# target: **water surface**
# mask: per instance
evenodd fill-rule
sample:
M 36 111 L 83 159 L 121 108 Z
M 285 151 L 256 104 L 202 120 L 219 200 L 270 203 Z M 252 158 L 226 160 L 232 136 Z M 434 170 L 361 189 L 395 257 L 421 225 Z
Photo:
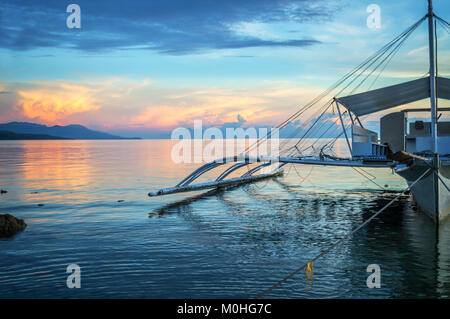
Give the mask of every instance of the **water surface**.
M 0 187 L 9 192 L 0 196 L 0 213 L 9 213 L 24 219 L 28 225 L 25 231 L 10 239 L 0 239 L 0 298 L 109 298 L 241 298 L 254 297 L 348 233 L 386 204 L 407 185 L 388 169 L 366 170 L 377 178 L 373 181 L 389 190 L 385 192 L 350 168 L 295 167 L 287 166 L 283 177 L 223 191 L 180 194 L 157 198 L 147 198 L 148 191 L 174 185 L 200 164 L 173 164 L 170 155 L 173 141 L 165 140 L 105 141 L 0 141 Z M 304 274 L 299 274 L 269 295 L 276 298 L 448 298 L 450 294 L 450 258 L 448 252 L 450 229 L 444 224 L 438 236 L 432 221 L 417 210 L 411 198 L 406 196 L 376 218 L 366 228 L 314 264 L 314 286 L 306 285 Z M 74 263 L 81 267 L 81 289 L 67 289 L 66 284 L 66 266 Z M 368 264 L 380 264 L 382 277 L 380 289 L 367 289 Z

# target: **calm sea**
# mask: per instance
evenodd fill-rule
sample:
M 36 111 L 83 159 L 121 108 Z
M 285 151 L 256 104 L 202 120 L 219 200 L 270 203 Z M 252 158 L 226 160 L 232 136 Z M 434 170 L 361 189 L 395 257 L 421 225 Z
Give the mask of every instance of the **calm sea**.
M 9 213 L 25 220 L 28 225 L 25 231 L 10 239 L 0 239 L 0 298 L 110 298 L 241 298 L 254 297 L 322 251 L 363 222 L 392 199 L 406 184 L 388 169 L 365 170 L 377 178 L 373 181 L 391 191 L 386 192 L 351 168 L 295 167 L 285 166 L 285 176 L 225 191 L 188 193 L 156 198 L 147 197 L 149 191 L 174 185 L 200 164 L 174 164 L 170 157 L 173 140 L 113 140 L 109 141 L 0 141 L 0 188 L 9 192 L 0 196 L 0 213 Z M 411 197 L 405 196 L 362 230 L 314 264 L 314 284 L 307 284 L 302 272 L 271 293 L 268 297 L 281 298 L 450 298 L 450 226 L 443 225 L 438 235 L 433 222 L 417 210 Z M 68 264 L 78 264 L 81 268 L 81 289 L 69 289 L 66 285 Z M 381 268 L 381 289 L 369 289 L 366 284 L 368 264 L 378 264 Z

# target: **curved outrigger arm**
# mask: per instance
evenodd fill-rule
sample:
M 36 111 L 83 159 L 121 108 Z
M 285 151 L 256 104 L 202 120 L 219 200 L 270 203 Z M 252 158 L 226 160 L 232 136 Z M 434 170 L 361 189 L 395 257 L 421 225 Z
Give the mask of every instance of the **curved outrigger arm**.
M 211 162 L 202 166 L 193 172 L 176 185 L 176 187 L 186 186 L 190 184 L 193 181 L 205 173 L 221 165 L 226 164 L 224 163 Z
M 194 171 L 181 181 L 175 186 L 148 193 L 149 197 L 159 196 L 177 193 L 194 191 L 213 188 L 245 184 L 272 177 L 282 175 L 284 170 L 281 168 L 287 164 L 310 165 L 353 167 L 380 168 L 394 167 L 394 162 L 368 162 L 361 159 L 346 159 L 320 156 L 318 157 L 311 156 L 297 157 L 278 157 L 258 156 L 238 155 L 240 156 L 228 157 L 215 160 L 204 165 Z M 192 185 L 190 184 L 204 174 L 218 167 L 228 163 L 235 163 L 222 172 L 214 181 L 206 182 Z M 229 175 L 239 169 L 253 163 L 261 163 L 247 171 L 239 177 L 228 179 L 224 179 Z M 255 173 L 266 167 L 273 166 L 275 167 L 267 173 L 262 173 L 255 175 Z

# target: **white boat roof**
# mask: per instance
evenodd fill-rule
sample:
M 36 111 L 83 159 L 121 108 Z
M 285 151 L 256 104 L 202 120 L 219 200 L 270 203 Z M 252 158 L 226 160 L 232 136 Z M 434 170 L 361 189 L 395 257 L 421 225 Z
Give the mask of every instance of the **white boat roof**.
M 359 116 L 375 113 L 383 110 L 425 99 L 430 97 L 430 78 L 426 77 L 399 84 L 365 92 L 344 97 L 336 98 L 337 101 L 353 113 Z M 437 87 L 437 98 L 450 99 L 450 79 L 442 77 L 436 77 Z

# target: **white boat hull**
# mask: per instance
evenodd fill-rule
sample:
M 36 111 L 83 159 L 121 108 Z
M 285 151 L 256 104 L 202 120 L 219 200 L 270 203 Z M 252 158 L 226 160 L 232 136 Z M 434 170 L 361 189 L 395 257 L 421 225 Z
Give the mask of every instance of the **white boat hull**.
M 438 169 L 437 170 L 439 177 L 431 170 L 411 188 L 411 192 L 420 210 L 421 210 L 431 217 L 437 223 L 442 222 L 450 214 L 450 191 L 446 188 L 450 186 L 450 163 L 441 161 Z M 398 175 L 406 179 L 409 186 L 426 171 L 430 168 L 426 163 L 418 161 L 406 169 L 396 171 Z

